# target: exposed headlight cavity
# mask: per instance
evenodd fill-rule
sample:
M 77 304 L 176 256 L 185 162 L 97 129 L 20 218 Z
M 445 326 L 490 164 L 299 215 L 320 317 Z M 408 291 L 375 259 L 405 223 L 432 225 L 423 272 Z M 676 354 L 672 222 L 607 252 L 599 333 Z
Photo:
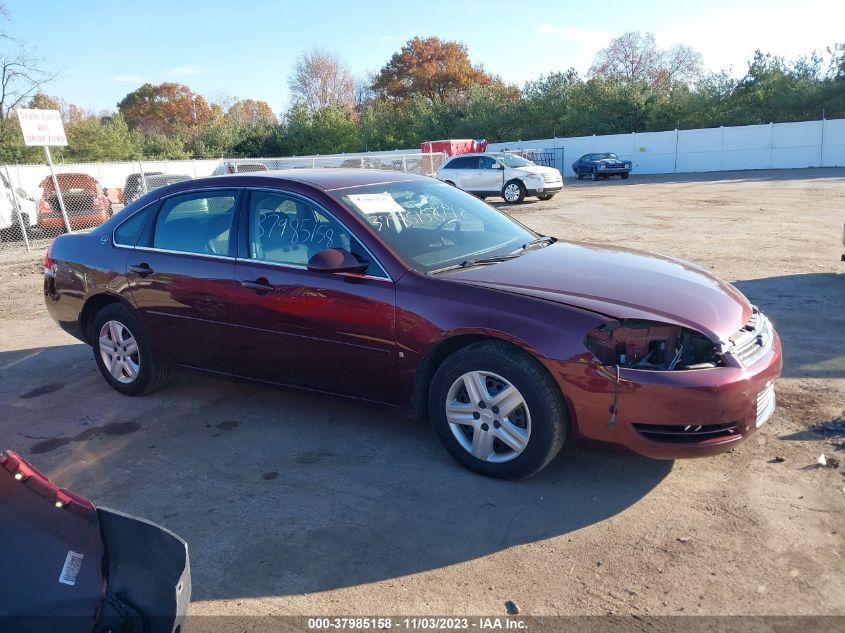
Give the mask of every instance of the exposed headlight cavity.
M 643 320 L 620 320 L 606 323 L 589 332 L 585 339 L 585 345 L 603 365 L 639 369 L 665 371 L 700 369 L 719 366 L 723 363 L 715 345 L 701 333 L 675 325 Z

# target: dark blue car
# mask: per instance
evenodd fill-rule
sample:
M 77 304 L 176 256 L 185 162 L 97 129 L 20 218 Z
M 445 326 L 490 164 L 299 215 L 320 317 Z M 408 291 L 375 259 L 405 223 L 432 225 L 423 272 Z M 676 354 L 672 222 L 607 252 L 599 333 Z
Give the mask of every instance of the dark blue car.
M 572 168 L 576 175 L 578 180 L 582 180 L 587 175 L 594 181 L 600 178 L 607 178 L 613 175 L 620 175 L 622 179 L 628 179 L 632 166 L 631 161 L 622 160 L 614 153 L 590 153 L 582 156 L 572 164 Z

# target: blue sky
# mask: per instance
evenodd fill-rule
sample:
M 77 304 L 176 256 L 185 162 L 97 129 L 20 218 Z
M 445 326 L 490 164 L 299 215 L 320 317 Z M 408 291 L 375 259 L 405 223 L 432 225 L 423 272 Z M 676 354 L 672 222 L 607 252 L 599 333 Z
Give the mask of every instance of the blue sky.
M 757 47 L 790 58 L 829 46 L 845 38 L 845 2 L 711 1 L 703 3 L 623 1 L 607 0 L 573 2 L 500 0 L 347 1 L 243 0 L 162 1 L 72 0 L 4 0 L 13 20 L 5 30 L 34 45 L 49 67 L 62 74 L 46 91 L 93 110 L 112 109 L 123 96 L 144 82 L 184 82 L 206 97 L 221 94 L 266 100 L 278 113 L 288 105 L 286 81 L 298 53 L 316 46 L 339 52 L 358 77 L 377 70 L 413 35 L 432 35 L 465 42 L 472 60 L 518 86 L 544 73 L 573 67 L 584 74 L 596 53 L 610 38 L 628 30 L 652 31 L 661 47 L 683 42 L 701 51 L 710 70 L 729 69 L 740 75 Z

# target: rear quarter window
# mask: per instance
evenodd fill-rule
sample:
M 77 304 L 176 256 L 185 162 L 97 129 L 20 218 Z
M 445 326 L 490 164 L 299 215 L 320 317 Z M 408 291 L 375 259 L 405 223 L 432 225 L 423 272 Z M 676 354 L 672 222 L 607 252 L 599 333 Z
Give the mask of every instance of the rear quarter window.
M 148 207 L 143 210 L 135 214 L 118 226 L 114 233 L 114 240 L 115 244 L 125 246 L 135 246 L 148 219 L 153 207 Z

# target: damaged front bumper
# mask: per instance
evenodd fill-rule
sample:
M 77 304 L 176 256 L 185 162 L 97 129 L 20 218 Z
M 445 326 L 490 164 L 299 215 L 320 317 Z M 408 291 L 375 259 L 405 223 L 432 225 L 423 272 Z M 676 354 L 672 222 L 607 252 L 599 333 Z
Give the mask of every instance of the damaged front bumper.
M 580 444 L 612 447 L 652 458 L 667 459 L 707 456 L 727 451 L 751 435 L 770 418 L 775 406 L 774 382 L 780 375 L 782 368 L 781 342 L 773 328 L 770 343 L 764 353 L 758 355 L 752 364 L 733 363 L 720 367 L 679 371 L 653 371 L 614 367 L 592 362 L 576 363 L 566 362 L 553 364 L 550 368 L 561 386 L 571 414 L 576 439 Z

